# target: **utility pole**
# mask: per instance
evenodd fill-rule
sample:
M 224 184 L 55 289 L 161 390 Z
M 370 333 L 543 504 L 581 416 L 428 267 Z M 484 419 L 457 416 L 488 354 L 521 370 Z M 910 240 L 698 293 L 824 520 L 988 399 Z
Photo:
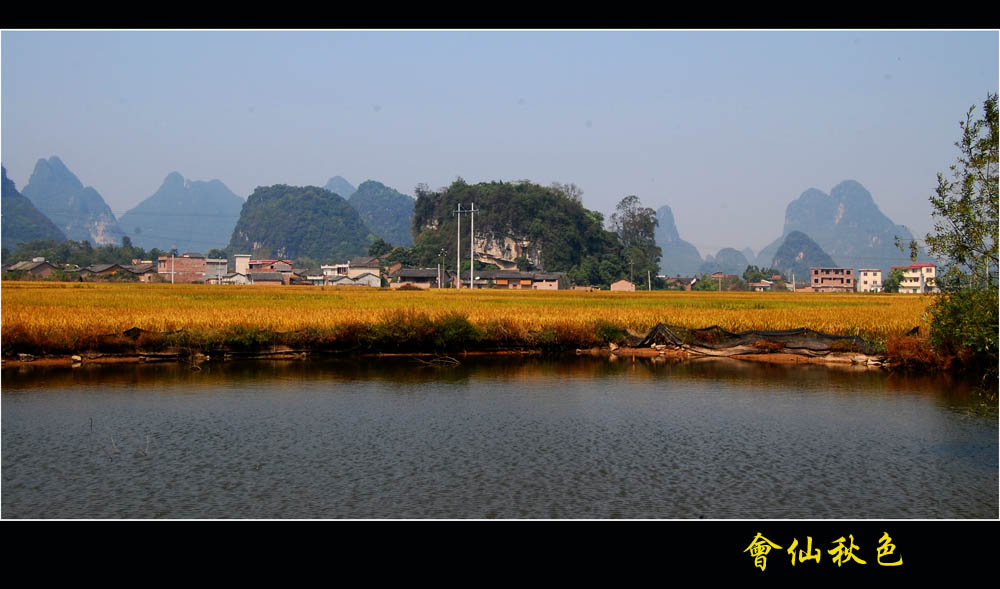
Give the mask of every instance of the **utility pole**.
M 473 202 L 471 208 L 469 209 L 470 219 L 470 289 L 474 289 L 474 266 L 475 262 L 474 255 L 475 246 L 474 241 L 474 220 L 475 206 Z
M 647 282 L 648 280 L 647 289 L 649 291 L 651 291 L 651 272 L 649 271 L 647 271 Z
M 174 256 L 175 255 L 171 254 L 171 284 L 174 284 Z
M 461 203 L 458 204 L 457 221 L 456 255 L 456 273 L 457 279 L 456 288 L 461 289 L 460 256 L 460 223 L 462 210 Z

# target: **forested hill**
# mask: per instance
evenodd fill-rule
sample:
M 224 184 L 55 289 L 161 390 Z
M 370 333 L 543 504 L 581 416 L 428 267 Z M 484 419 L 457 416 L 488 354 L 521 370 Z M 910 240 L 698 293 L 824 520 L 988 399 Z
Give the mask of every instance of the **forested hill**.
M 604 229 L 602 214 L 584 208 L 581 203 L 554 189 L 527 182 L 508 183 L 496 182 L 470 185 L 459 179 L 443 192 L 418 191 L 412 226 L 416 235 L 413 251 L 418 262 L 428 266 L 440 261 L 440 251 L 444 248 L 448 260 L 454 264 L 457 216 L 453 214 L 460 203 L 465 210 L 475 203 L 476 208 L 475 223 L 477 258 L 481 261 L 513 262 L 520 259 L 534 267 L 548 271 L 574 271 L 579 284 L 600 284 L 619 279 L 624 274 L 620 243 L 616 234 Z M 469 214 L 461 217 L 463 258 L 469 246 Z
M 365 254 L 376 238 L 363 223 L 358 214 L 344 198 L 327 190 L 313 186 L 299 187 L 283 185 L 256 188 L 243 206 L 228 248 L 230 253 L 250 253 L 256 257 L 298 259 L 306 257 L 320 263 L 345 261 L 352 257 Z
M 29 199 L 18 192 L 13 181 L 8 179 L 5 168 L 0 167 L 2 171 L 2 232 L 2 248 L 13 249 L 18 243 L 36 240 L 52 240 L 60 242 L 67 240 L 65 234 L 47 217 L 34 206 Z
M 411 232 L 411 220 L 414 210 L 414 199 L 376 181 L 368 180 L 360 185 L 350 197 L 348 201 L 357 211 L 368 228 L 378 237 L 392 244 L 407 247 L 413 244 Z

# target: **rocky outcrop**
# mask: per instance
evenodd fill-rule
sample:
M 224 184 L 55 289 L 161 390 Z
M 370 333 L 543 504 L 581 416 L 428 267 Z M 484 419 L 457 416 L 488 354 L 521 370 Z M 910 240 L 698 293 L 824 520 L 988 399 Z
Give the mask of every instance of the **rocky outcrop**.
M 520 258 L 526 258 L 531 265 L 541 268 L 541 248 L 528 239 L 504 235 L 500 236 L 491 233 L 484 235 L 477 235 L 475 239 L 475 252 L 477 260 L 484 263 L 494 264 L 504 270 L 517 270 L 516 261 Z

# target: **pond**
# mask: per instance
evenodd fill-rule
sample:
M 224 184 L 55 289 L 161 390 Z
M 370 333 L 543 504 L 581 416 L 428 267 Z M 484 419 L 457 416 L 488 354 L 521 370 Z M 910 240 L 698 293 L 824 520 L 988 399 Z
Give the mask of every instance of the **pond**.
M 458 366 L 430 366 L 411 358 L 205 363 L 199 371 L 182 364 L 61 367 L 21 366 L 2 370 L 2 517 L 7 518 L 839 518 L 996 518 L 998 514 L 998 417 L 967 382 L 940 375 L 910 375 L 809 365 L 786 366 L 723 360 L 669 362 L 646 359 L 507 357 L 460 357 Z

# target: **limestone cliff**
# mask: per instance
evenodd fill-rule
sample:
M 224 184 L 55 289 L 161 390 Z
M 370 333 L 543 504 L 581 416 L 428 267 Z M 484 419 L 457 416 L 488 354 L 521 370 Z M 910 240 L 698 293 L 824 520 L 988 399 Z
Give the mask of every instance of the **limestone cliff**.
M 536 267 L 541 267 L 541 250 L 538 244 L 526 238 L 518 238 L 507 235 L 496 235 L 492 233 L 483 234 L 477 233 L 475 240 L 475 252 L 477 261 L 496 265 L 502 270 L 517 270 L 516 261 L 520 258 L 526 258 L 530 264 Z

